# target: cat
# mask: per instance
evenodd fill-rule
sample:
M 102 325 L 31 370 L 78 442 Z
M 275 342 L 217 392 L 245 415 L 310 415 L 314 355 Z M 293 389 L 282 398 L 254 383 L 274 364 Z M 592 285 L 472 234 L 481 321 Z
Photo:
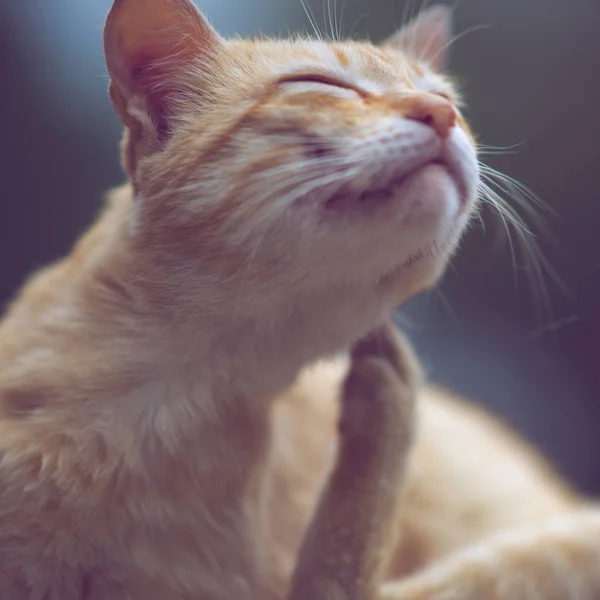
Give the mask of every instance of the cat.
M 441 71 L 450 34 L 448 10 L 434 6 L 382 44 L 312 40 L 223 40 L 189 0 L 115 0 L 104 27 L 111 102 L 125 125 L 122 156 L 129 183 L 111 193 L 104 212 L 66 258 L 34 275 L 10 306 L 0 328 L 0 598 L 57 600 L 404 599 L 578 599 L 600 597 L 600 518 L 533 451 L 493 419 L 443 390 L 420 384 L 418 365 L 398 332 L 386 324 L 394 308 L 439 279 L 476 208 L 479 179 L 475 140 L 462 114 L 456 88 Z

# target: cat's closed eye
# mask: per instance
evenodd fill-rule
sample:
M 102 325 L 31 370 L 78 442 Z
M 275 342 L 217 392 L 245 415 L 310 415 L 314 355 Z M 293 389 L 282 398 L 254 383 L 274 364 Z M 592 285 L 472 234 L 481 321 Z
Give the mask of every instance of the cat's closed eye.
M 347 97 L 352 96 L 363 96 L 366 94 L 357 87 L 337 77 L 324 74 L 306 73 L 308 74 L 294 74 L 282 77 L 277 82 L 278 86 L 296 88 L 301 86 L 302 91 L 310 91 L 328 88 L 328 91 L 337 95 L 342 94 Z

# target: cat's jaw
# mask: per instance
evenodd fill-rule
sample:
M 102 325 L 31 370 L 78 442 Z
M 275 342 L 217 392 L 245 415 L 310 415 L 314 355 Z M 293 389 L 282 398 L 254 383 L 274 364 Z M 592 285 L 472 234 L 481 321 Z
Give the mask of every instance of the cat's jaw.
M 259 232 L 263 242 L 253 256 L 255 261 L 267 264 L 277 256 L 285 256 L 291 247 L 296 252 L 288 268 L 291 282 L 301 278 L 305 287 L 338 296 L 339 304 L 352 303 L 358 295 L 370 295 L 374 309 L 381 303 L 392 309 L 394 305 L 386 294 L 393 286 L 395 303 L 399 304 L 438 281 L 456 247 L 475 206 L 479 176 L 475 152 L 465 133 L 456 127 L 443 141 L 422 125 L 399 122 L 396 129 L 374 137 L 374 143 L 348 150 L 360 166 L 361 174 L 353 178 L 352 171 L 343 185 L 328 185 L 297 198 L 282 211 L 274 214 L 272 226 Z M 290 301 L 299 296 L 292 283 L 288 289 Z M 355 286 L 352 295 L 344 292 L 349 281 Z

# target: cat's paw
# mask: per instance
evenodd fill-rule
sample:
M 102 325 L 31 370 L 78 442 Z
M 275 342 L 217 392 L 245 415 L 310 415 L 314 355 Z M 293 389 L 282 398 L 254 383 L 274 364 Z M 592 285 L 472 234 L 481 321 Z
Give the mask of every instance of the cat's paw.
M 350 351 L 353 365 L 365 358 L 379 358 L 394 368 L 401 381 L 414 393 L 421 381 L 422 375 L 420 366 L 412 348 L 400 330 L 393 322 L 389 322 L 357 341 Z
M 365 451 L 370 449 L 385 451 L 391 444 L 399 450 L 412 441 L 414 404 L 416 392 L 420 378 L 420 369 L 410 347 L 393 324 L 389 323 L 371 333 L 356 343 L 351 352 L 351 365 L 342 390 L 342 412 L 340 422 L 340 434 L 347 444 L 352 441 L 360 443 Z

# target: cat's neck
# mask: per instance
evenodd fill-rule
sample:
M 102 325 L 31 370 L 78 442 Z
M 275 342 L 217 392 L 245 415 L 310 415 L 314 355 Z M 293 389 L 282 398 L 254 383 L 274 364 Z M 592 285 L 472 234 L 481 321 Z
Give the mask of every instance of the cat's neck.
M 54 338 L 57 329 L 64 328 L 65 352 L 95 358 L 85 365 L 86 374 L 80 375 L 86 386 L 98 390 L 94 412 L 103 404 L 102 413 L 127 425 L 121 414 L 129 415 L 133 423 L 146 419 L 145 430 L 152 431 L 146 420 L 153 415 L 180 421 L 185 426 L 198 427 L 194 420 L 207 421 L 224 405 L 240 399 L 259 413 L 267 410 L 271 400 L 290 385 L 303 367 L 346 346 L 362 331 L 355 326 L 363 317 L 359 299 L 342 305 L 328 297 L 305 298 L 300 303 L 295 299 L 248 314 L 238 313 L 228 290 L 212 285 L 190 270 L 173 275 L 173 264 L 160 264 L 132 248 L 126 225 L 133 206 L 129 187 L 116 192 L 111 207 L 79 244 L 72 255 L 61 265 L 50 270 L 45 277 L 64 277 L 64 285 L 71 287 L 56 294 L 53 304 L 57 305 L 69 299 L 69 310 L 63 310 L 63 321 L 52 323 Z M 84 341 L 89 347 L 69 343 L 69 336 Z M 65 386 L 75 385 L 70 377 L 65 377 Z M 81 397 L 81 390 L 73 390 L 74 397 Z M 65 364 L 64 358 L 57 357 L 57 364 Z M 56 310 L 46 304 L 44 310 Z M 65 388 L 64 397 L 72 392 Z M 371 325 L 363 322 L 363 330 Z
M 176 395 L 179 382 L 197 397 L 189 399 L 198 403 L 219 402 L 242 396 L 256 405 L 263 405 L 292 383 L 299 370 L 314 357 L 312 349 L 294 344 L 294 307 L 289 307 L 290 315 L 268 313 L 242 314 L 235 309 L 234 289 L 228 288 L 213 275 L 205 275 L 201 268 L 187 267 L 186 262 L 161 251 L 137 246 L 131 230 L 133 203 L 130 187 L 118 190 L 112 206 L 86 238 L 95 238 L 86 253 L 94 255 L 94 264 L 88 266 L 91 275 L 81 290 L 86 297 L 82 305 L 94 307 L 89 327 L 100 331 L 114 327 L 115 322 L 128 322 L 130 326 L 114 330 L 130 348 L 129 355 L 135 370 L 141 367 L 151 381 L 163 384 Z M 113 219 L 115 233 L 107 236 L 108 227 L 103 223 Z M 169 391 L 165 391 L 164 402 L 170 402 Z

